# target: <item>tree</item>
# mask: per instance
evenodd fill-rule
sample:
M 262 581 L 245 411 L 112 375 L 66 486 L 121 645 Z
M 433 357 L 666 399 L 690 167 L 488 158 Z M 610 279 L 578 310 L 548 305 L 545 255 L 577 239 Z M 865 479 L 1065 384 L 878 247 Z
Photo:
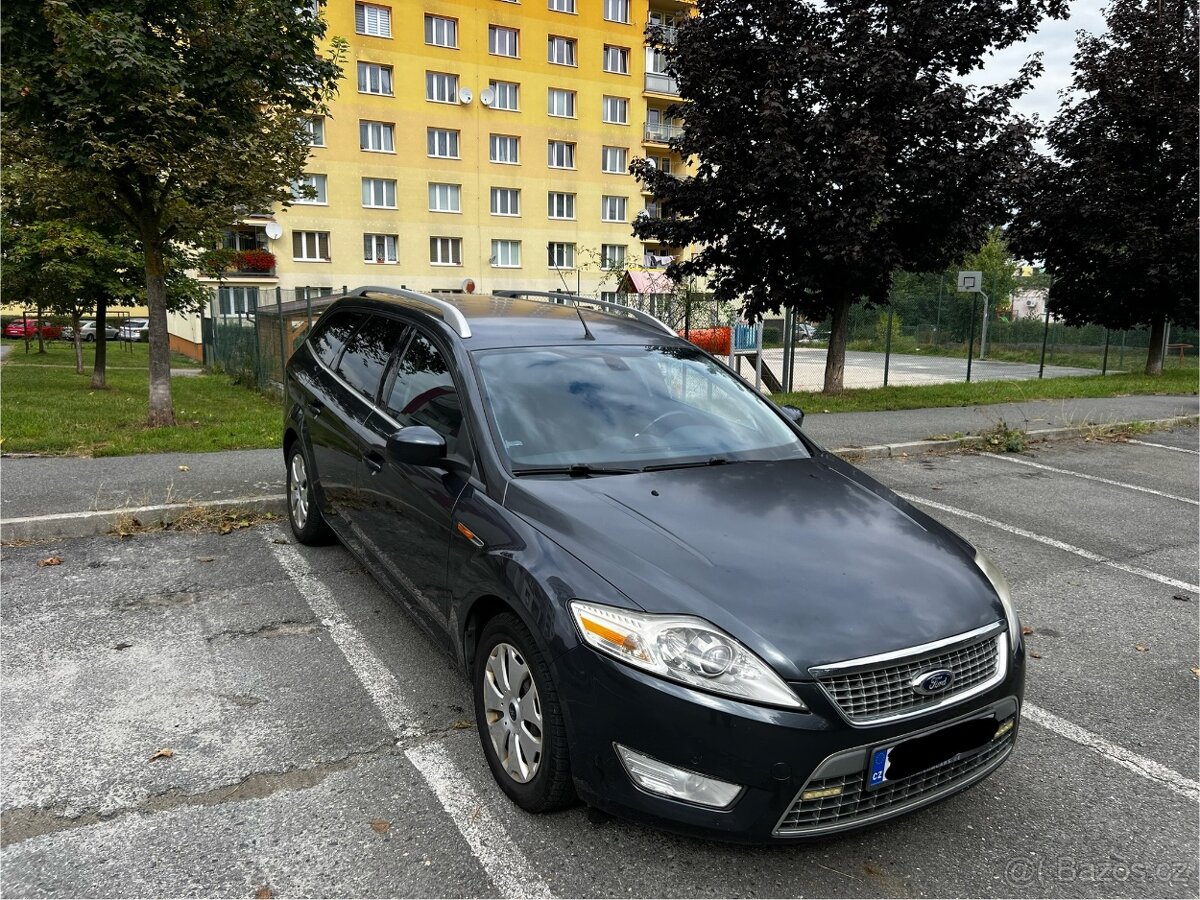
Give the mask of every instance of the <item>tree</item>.
M 982 275 L 982 287 L 988 299 L 980 332 L 979 359 L 985 358 L 987 350 L 987 323 L 996 317 L 1001 309 L 1010 308 L 1012 295 L 1017 285 L 1016 270 L 1017 262 L 1011 253 L 1002 231 L 998 226 L 988 230 L 986 239 L 979 249 L 965 257 L 960 268 L 967 271 L 980 271 Z
M 894 271 L 938 270 L 981 243 L 988 225 L 1006 218 L 1006 193 L 1028 152 L 1035 126 L 1009 111 L 1041 66 L 1033 57 L 1009 83 L 975 89 L 960 83 L 991 51 L 1010 45 L 1032 31 L 1045 14 L 1063 15 L 1065 0 L 1013 0 L 1009 2 L 837 0 L 822 3 L 781 0 L 697 0 L 697 15 L 679 27 L 675 45 L 664 47 L 671 72 L 678 78 L 685 127 L 671 146 L 695 164 L 695 175 L 677 179 L 639 158 L 630 169 L 662 202 L 666 216 L 636 220 L 635 233 L 678 247 L 698 245 L 696 255 L 669 268 L 672 277 L 703 276 L 719 300 L 743 299 L 751 316 L 790 305 L 812 320 L 833 319 L 825 376 L 825 391 L 841 391 L 849 309 L 856 300 L 885 303 Z
M 173 424 L 167 320 L 168 262 L 173 245 L 195 243 L 202 235 L 247 213 L 291 200 L 290 184 L 301 176 L 310 147 L 303 120 L 323 112 L 340 76 L 345 41 L 335 41 L 332 59 L 316 53 L 326 25 L 310 5 L 283 0 L 99 0 L 80 5 L 53 0 L 9 0 L 0 31 L 5 51 L 1 92 L 8 128 L 21 130 L 43 146 L 50 160 L 68 171 L 105 209 L 128 227 L 140 246 L 150 324 L 149 423 L 155 426 Z
M 1080 36 L 1070 91 L 1047 133 L 1052 156 L 1038 161 L 1029 195 L 1022 204 L 1013 229 L 1017 250 L 1030 259 L 1042 259 L 1053 280 L 1049 309 L 1071 324 L 1094 323 L 1117 329 L 1149 324 L 1151 333 L 1145 373 L 1161 374 L 1167 320 L 1194 326 L 1197 320 L 1198 221 L 1197 142 L 1197 5 L 1195 0 L 1112 0 L 1106 11 L 1108 34 Z

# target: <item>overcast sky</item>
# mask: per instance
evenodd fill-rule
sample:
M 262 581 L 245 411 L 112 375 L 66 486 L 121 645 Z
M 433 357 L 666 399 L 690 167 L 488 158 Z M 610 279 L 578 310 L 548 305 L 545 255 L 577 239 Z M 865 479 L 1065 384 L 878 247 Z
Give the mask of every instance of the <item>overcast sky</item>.
M 1063 20 L 1046 20 L 1038 31 L 1027 40 L 994 55 L 981 71 L 968 80 L 982 84 L 996 83 L 1013 77 L 1030 54 L 1040 51 L 1043 55 L 1044 73 L 1027 94 L 1015 103 L 1015 111 L 1025 114 L 1038 114 L 1045 123 L 1056 114 L 1060 103 L 1058 92 L 1070 84 L 1072 73 L 1072 59 L 1075 51 L 1076 31 L 1083 30 L 1095 35 L 1107 30 L 1101 10 L 1103 0 L 1074 0 L 1070 6 L 1070 18 Z

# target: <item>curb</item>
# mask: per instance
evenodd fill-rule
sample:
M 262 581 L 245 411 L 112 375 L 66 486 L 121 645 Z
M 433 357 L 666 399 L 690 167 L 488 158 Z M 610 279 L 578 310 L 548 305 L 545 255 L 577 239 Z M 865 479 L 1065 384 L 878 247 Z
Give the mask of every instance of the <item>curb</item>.
M 961 438 L 917 441 L 900 443 L 839 448 L 829 451 L 849 462 L 884 458 L 905 457 L 977 448 L 987 439 L 981 435 L 969 435 Z M 1155 431 L 1179 425 L 1196 424 L 1200 416 L 1192 414 L 1161 419 L 1117 423 L 1076 425 L 1034 430 L 1026 432 L 1027 439 L 1040 442 L 1067 439 L 1085 436 L 1099 428 L 1118 428 L 1136 425 L 1148 426 Z
M 121 517 L 135 518 L 144 526 L 168 524 L 197 509 L 216 510 L 226 509 L 260 513 L 286 514 L 286 495 L 263 496 L 183 503 L 165 504 L 14 518 L 0 522 L 0 543 L 95 536 L 111 532 Z

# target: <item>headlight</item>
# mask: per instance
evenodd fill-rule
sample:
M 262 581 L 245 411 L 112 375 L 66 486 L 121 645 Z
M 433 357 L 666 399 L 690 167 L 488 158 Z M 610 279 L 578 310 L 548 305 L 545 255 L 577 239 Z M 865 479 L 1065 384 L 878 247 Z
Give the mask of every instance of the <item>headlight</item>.
M 992 560 L 980 551 L 976 550 L 975 562 L 994 588 L 1004 608 L 1007 620 L 1009 633 L 1009 646 L 1014 649 L 1018 647 L 1021 637 L 1021 628 L 1017 614 L 1011 599 L 1009 586 L 1005 577 L 998 569 Z
M 588 645 L 617 659 L 665 678 L 707 691 L 734 697 L 738 699 L 808 711 L 803 703 L 774 672 L 738 641 L 701 619 L 687 616 L 645 614 L 581 601 L 572 601 L 570 605 L 580 633 Z

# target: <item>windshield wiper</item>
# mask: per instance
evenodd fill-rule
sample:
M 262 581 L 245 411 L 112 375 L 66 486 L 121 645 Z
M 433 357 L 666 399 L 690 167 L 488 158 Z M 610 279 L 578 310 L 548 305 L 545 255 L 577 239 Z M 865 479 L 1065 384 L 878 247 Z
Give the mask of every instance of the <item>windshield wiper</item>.
M 697 460 L 672 463 L 667 463 L 647 466 L 641 471 L 660 471 L 685 468 L 714 466 L 731 464 L 738 461 L 721 456 L 714 456 L 704 460 Z
M 588 477 L 594 475 L 616 475 L 638 473 L 642 469 L 593 466 L 588 464 L 577 463 L 567 466 L 551 466 L 519 468 L 513 470 L 513 475 L 517 477 L 531 475 L 558 474 L 566 474 L 572 477 Z

